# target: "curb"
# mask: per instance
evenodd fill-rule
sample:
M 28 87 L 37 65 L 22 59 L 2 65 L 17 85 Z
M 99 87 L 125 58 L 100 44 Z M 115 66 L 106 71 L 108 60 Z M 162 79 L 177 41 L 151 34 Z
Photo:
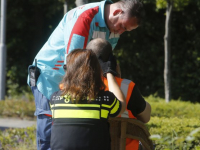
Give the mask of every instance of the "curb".
M 1 130 L 5 130 L 7 128 L 24 128 L 34 126 L 36 126 L 36 121 L 32 120 L 24 120 L 16 118 L 0 118 L 0 128 Z

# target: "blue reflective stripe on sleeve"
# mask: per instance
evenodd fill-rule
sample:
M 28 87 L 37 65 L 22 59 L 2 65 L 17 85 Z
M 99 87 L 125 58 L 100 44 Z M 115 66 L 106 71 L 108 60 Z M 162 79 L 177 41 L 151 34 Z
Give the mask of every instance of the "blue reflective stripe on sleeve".
M 75 34 L 73 34 L 70 46 L 69 50 L 69 54 L 72 50 L 79 48 L 82 49 L 84 46 L 85 37 Z

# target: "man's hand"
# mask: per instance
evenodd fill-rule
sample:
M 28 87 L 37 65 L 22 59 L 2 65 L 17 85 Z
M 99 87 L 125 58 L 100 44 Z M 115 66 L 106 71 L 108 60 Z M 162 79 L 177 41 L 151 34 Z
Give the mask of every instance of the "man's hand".
M 103 74 L 106 78 L 106 74 L 109 73 L 113 74 L 114 76 L 118 76 L 118 72 L 117 74 L 116 69 L 117 64 L 115 56 L 111 54 L 108 61 L 106 62 L 102 62 L 104 61 L 100 58 L 98 59 L 100 64 L 103 71 Z

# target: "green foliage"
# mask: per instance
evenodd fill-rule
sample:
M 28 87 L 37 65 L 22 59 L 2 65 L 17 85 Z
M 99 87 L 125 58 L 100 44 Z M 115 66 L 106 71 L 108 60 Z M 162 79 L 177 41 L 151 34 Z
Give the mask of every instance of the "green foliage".
M 151 137 L 157 146 L 156 147 L 157 150 L 160 149 L 173 149 L 171 150 L 178 149 L 189 149 L 189 148 L 193 149 L 198 146 L 199 148 L 200 144 L 200 119 L 198 118 L 181 118 L 173 117 L 169 118 L 161 117 L 152 117 L 150 122 L 148 124 L 149 130 L 152 136 Z
M 170 117 L 187 118 L 194 118 L 198 117 L 195 115 L 200 114 L 200 104 L 198 103 L 194 104 L 190 102 L 184 102 L 180 100 L 175 101 L 173 100 L 169 102 L 171 103 L 165 103 L 164 99 L 159 98 L 154 96 L 149 96 L 149 97 L 145 99 L 151 104 L 152 108 L 151 116 L 154 117 L 154 116 L 161 117 L 172 118 Z
M 120 62 L 121 69 L 123 78 L 127 78 L 132 80 L 138 85 L 141 92 L 143 96 L 148 96 L 154 93 L 161 97 L 164 97 L 164 81 L 163 77 L 164 65 L 164 43 L 163 36 L 164 38 L 165 15 L 165 11 L 163 8 L 156 12 L 156 5 L 152 3 L 145 3 L 146 17 L 142 26 L 135 30 L 122 34 L 120 39 L 114 52 L 117 57 L 118 62 Z M 179 99 L 187 101 L 189 100 L 192 102 L 200 102 L 200 93 L 197 91 L 200 87 L 199 69 L 200 63 L 199 59 L 200 53 L 199 49 L 200 45 L 199 41 L 200 33 L 198 26 L 200 21 L 198 15 L 200 15 L 199 6 L 197 5 L 197 1 L 189 1 L 191 2 L 180 11 L 173 12 L 172 22 L 171 65 L 171 88 L 172 99 Z
M 163 88 L 163 69 L 164 63 L 163 59 L 164 55 L 163 44 L 164 26 L 164 19 L 161 13 L 154 11 L 155 5 L 150 3 L 146 3 L 146 17 L 142 25 L 135 30 L 128 32 L 122 34 L 114 52 L 121 67 L 122 77 L 133 80 L 139 88 L 141 92 L 145 97 L 153 93 L 158 92 L 160 96 L 164 95 Z
M 0 117 L 13 117 L 28 118 L 32 118 L 33 120 L 34 116 L 35 106 L 34 101 L 30 101 L 21 99 L 17 99 L 11 100 L 7 99 L 4 101 L 0 101 Z
M 7 10 L 9 10 L 7 14 L 7 20 L 6 24 L 7 32 L 6 38 L 7 50 L 7 93 L 8 96 L 13 96 L 13 94 L 20 93 L 25 90 L 27 91 L 27 86 L 26 82 L 28 66 L 32 63 L 35 56 L 55 27 L 59 22 L 63 15 L 63 9 L 62 11 L 63 6 L 61 2 L 48 0 L 43 1 L 37 0 L 15 0 L 17 1 L 7 0 Z
M 172 136 L 174 134 L 178 136 L 184 136 L 186 137 L 191 131 L 195 130 L 195 129 L 200 127 L 200 119 L 198 118 L 184 118 L 172 117 L 168 118 L 164 117 L 151 117 L 151 119 L 149 123 L 146 125 L 149 127 L 151 135 L 152 134 L 158 134 L 162 136 Z
M 0 131 L 0 150 L 36 150 L 36 133 L 36 129 L 33 125 L 33 127 L 29 127 L 24 129 L 25 128 L 17 129 L 7 129 L 4 131 Z
M 179 149 L 184 150 L 193 149 L 195 150 L 195 148 L 200 147 L 200 118 L 198 115 L 200 112 L 200 104 L 195 104 L 188 102 L 177 101 L 173 101 L 173 100 L 168 103 L 165 103 L 164 99 L 162 99 L 158 97 L 152 96 L 150 96 L 145 99 L 151 104 L 152 109 L 150 122 L 148 122 L 147 127 L 148 127 L 151 134 L 151 139 L 155 142 L 156 146 L 156 150 L 173 149 L 171 150 Z
M 156 6 L 158 9 L 162 9 L 166 8 L 167 5 L 167 1 L 165 0 L 156 0 Z
M 199 55 L 200 57 L 200 53 L 198 50 L 200 47 L 200 43 L 198 42 L 200 38 L 200 29 L 198 28 L 200 20 L 198 19 L 196 15 L 200 13 L 199 12 L 197 8 L 196 3 L 191 3 L 181 12 L 177 12 L 177 15 L 181 15 L 182 16 L 178 18 L 174 18 L 173 21 L 172 25 L 174 29 L 172 30 L 173 34 L 172 40 L 174 41 L 172 47 L 172 60 L 171 64 L 172 70 L 172 94 L 174 99 L 175 99 L 179 98 L 183 100 L 186 100 L 191 99 L 189 100 L 193 102 L 197 101 L 200 102 L 200 96 L 197 91 L 200 86 L 200 80 L 198 76 L 200 72 L 197 68 L 200 66 L 200 62 L 198 59 Z M 182 35 L 180 38 L 178 35 L 181 31 Z M 195 16 L 193 17 L 197 19 L 191 19 L 191 16 Z M 190 16 L 187 15 L 190 14 Z M 190 11 L 193 10 L 192 12 Z
M 200 146 L 200 118 L 198 114 L 200 114 L 200 104 L 196 103 L 196 104 L 188 102 L 178 101 L 170 101 L 169 103 L 165 103 L 164 99 L 158 97 L 152 96 L 144 98 L 151 104 L 152 110 L 151 120 L 146 124 L 152 136 L 151 137 L 156 145 L 156 150 L 166 150 L 168 149 L 173 150 L 177 149 L 186 150 L 197 150 Z M 0 150 L 3 146 L 4 150 L 24 150 L 28 149 L 27 146 L 31 150 L 36 150 L 35 139 L 35 127 L 31 127 L 26 129 L 10 129 L 0 132 Z M 33 101 L 26 101 L 17 99 L 19 100 L 12 100 L 0 101 L 0 117 L 16 117 L 28 118 L 33 117 L 34 109 L 36 107 L 33 107 L 34 103 Z M 17 147 L 17 149 L 14 148 Z
M 34 57 L 56 27 L 63 16 L 63 0 L 54 1 L 48 0 L 43 1 L 37 0 L 7 0 L 7 26 L 6 40 L 7 48 L 7 97 L 14 97 L 14 95 L 24 95 L 27 91 L 30 92 L 30 90 L 27 86 L 27 69 L 30 64 L 32 64 Z M 164 42 L 163 38 L 164 34 L 165 18 L 165 10 L 163 9 L 156 10 L 156 1 L 150 0 L 144 0 L 146 15 L 143 25 L 134 31 L 123 33 L 114 51 L 122 71 L 122 77 L 133 80 L 138 86 L 141 92 L 144 96 L 148 96 L 156 92 L 160 97 L 164 97 L 164 81 L 163 77 L 164 63 Z M 200 30 L 199 26 L 200 18 L 200 0 L 176 0 L 174 4 L 181 8 L 179 11 L 174 11 L 172 19 L 172 48 L 171 52 L 172 90 L 172 98 L 174 99 L 189 100 L 193 102 L 200 102 L 200 94 L 199 90 L 200 86 L 199 70 L 200 64 Z M 73 0 L 68 0 L 68 10 L 72 9 L 75 5 Z M 97 0 L 89 0 L 89 2 L 97 2 Z M 160 0 L 159 3 L 165 2 Z
M 190 0 L 156 0 L 156 5 L 157 9 L 165 9 L 167 6 L 168 1 L 172 3 L 173 5 L 173 9 L 179 11 L 183 10 L 185 6 L 187 6 L 189 4 Z

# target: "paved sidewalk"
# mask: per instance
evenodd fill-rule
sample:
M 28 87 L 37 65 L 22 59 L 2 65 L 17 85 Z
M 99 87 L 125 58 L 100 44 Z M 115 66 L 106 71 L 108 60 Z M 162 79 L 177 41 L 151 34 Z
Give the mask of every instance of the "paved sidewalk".
M 7 128 L 25 128 L 31 126 L 36 125 L 36 121 L 25 120 L 14 118 L 0 118 L 0 129 L 3 130 Z

